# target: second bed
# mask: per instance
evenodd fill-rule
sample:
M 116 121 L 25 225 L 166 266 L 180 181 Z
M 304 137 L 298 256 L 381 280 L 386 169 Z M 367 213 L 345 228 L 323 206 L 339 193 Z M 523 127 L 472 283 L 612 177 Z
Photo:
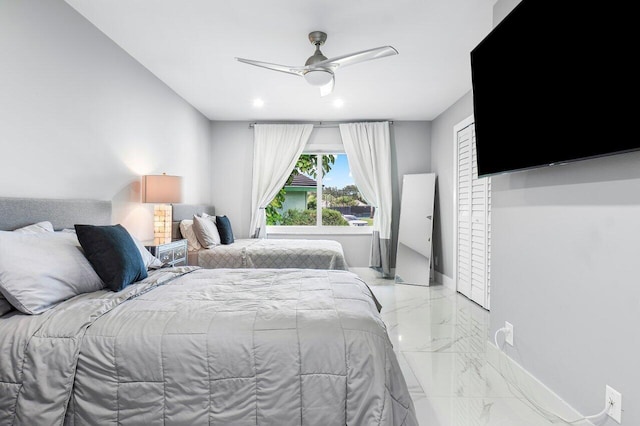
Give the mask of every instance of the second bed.
M 342 246 L 339 242 L 331 240 L 289 239 L 237 239 L 231 244 L 223 244 L 210 248 L 205 248 L 188 252 L 188 265 L 195 265 L 205 268 L 274 268 L 278 269 L 289 268 L 340 270 L 348 270 Z M 194 215 L 204 213 L 214 215 L 213 206 L 201 205 L 178 204 L 173 206 L 173 238 L 183 238 L 180 232 L 179 221 L 192 219 Z

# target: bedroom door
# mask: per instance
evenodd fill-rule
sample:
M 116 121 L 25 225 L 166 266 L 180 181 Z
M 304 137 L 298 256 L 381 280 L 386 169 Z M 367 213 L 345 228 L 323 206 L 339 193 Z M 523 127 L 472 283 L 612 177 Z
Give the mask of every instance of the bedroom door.
M 477 178 L 475 139 L 475 127 L 471 117 L 454 128 L 456 152 L 455 158 L 456 180 L 456 231 L 455 235 L 456 247 L 456 290 L 488 310 L 490 306 L 490 266 L 491 244 L 491 181 L 489 177 Z

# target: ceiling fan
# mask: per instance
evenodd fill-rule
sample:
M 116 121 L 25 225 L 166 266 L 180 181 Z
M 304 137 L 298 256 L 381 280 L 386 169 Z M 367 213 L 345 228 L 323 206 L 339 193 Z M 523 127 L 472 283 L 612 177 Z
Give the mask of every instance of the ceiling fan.
M 390 46 L 384 46 L 330 58 L 325 57 L 320 50 L 320 46 L 324 44 L 327 38 L 327 33 L 320 31 L 312 31 L 308 36 L 310 41 L 316 48 L 315 53 L 307 59 L 304 66 L 292 66 L 282 65 L 240 58 L 235 58 L 241 62 L 273 70 L 304 77 L 309 84 L 320 87 L 320 92 L 321 96 L 325 96 L 331 93 L 334 87 L 334 73 L 338 68 L 347 66 L 370 60 L 398 54 L 397 50 Z

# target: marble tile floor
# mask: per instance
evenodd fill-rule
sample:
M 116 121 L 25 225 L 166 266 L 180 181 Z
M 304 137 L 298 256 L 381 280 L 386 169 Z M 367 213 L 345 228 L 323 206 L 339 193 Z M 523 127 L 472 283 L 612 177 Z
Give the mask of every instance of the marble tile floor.
M 489 312 L 457 293 L 441 285 L 433 285 L 429 287 L 395 284 L 393 280 L 378 278 L 378 274 L 368 268 L 352 268 L 370 287 L 382 306 L 381 313 L 414 402 L 420 426 L 474 426 L 478 425 L 505 426 L 534 426 L 559 424 L 544 417 L 516 393 L 499 373 L 487 360 L 487 339 L 489 324 Z

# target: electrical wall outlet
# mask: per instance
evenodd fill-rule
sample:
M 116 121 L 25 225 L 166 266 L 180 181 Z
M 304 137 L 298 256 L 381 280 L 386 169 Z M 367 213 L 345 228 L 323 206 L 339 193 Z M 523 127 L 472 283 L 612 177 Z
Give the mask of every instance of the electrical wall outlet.
M 507 321 L 505 321 L 505 326 L 506 330 L 504 334 L 505 338 L 505 342 L 510 345 L 513 346 L 513 342 L 514 330 L 513 325 Z
M 435 266 L 439 266 L 439 260 L 438 256 L 434 256 L 434 260 Z
M 621 424 L 621 416 L 622 410 L 621 406 L 622 402 L 622 394 L 607 385 L 606 387 L 605 402 L 606 406 L 608 407 L 607 414 L 617 422 Z

